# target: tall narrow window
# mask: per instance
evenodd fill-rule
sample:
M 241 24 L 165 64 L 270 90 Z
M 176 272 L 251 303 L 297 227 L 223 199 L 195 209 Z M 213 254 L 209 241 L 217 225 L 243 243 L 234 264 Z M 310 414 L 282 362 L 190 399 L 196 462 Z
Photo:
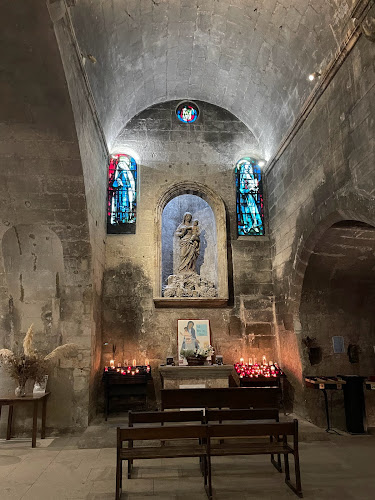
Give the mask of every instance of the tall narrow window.
M 137 165 L 135 160 L 131 156 L 124 154 L 112 155 L 109 166 L 108 191 L 107 230 L 107 234 L 134 234 L 136 227 L 137 186 Z
M 265 234 L 264 225 L 264 207 L 263 192 L 262 173 L 257 161 L 249 157 L 245 157 L 238 161 L 235 171 L 236 179 L 237 201 L 237 224 L 239 236 L 260 236 Z

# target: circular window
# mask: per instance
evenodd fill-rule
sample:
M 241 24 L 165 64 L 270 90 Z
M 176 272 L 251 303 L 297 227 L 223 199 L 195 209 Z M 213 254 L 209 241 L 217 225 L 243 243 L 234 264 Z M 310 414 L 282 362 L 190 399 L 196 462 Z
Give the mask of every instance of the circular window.
M 185 101 L 179 104 L 176 110 L 176 113 L 179 120 L 184 123 L 194 123 L 197 119 L 199 115 L 199 110 L 195 103 Z

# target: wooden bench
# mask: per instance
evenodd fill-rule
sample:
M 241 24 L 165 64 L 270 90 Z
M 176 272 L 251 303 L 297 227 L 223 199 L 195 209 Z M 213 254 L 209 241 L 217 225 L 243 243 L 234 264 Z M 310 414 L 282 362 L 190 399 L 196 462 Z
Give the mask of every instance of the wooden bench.
M 163 389 L 161 391 L 161 410 L 183 408 L 229 408 L 233 409 L 256 408 L 279 408 L 280 402 L 281 392 L 278 387 L 262 388 L 228 387 L 230 388 L 221 388 Z
M 266 455 L 283 454 L 285 465 L 285 482 L 299 497 L 303 497 L 301 484 L 298 445 L 298 420 L 292 422 L 282 423 L 278 423 L 220 424 L 208 425 L 208 450 L 207 462 L 208 484 L 208 492 L 209 498 L 212 498 L 212 488 L 211 457 L 218 456 L 249 455 Z M 272 436 L 271 442 L 238 442 L 230 442 L 226 441 L 218 443 L 212 441 L 213 439 L 234 438 L 266 437 Z M 290 477 L 289 462 L 288 457 L 290 453 L 294 456 L 296 485 L 291 484 Z M 293 436 L 293 446 L 288 445 L 287 436 Z M 282 436 L 281 441 L 278 436 Z
M 208 496 L 207 478 L 208 474 L 206 465 L 207 449 L 207 425 L 201 424 L 199 425 L 192 425 L 156 427 L 131 427 L 123 429 L 117 427 L 117 452 L 116 475 L 116 500 L 120 500 L 122 487 L 122 461 L 124 460 L 170 458 L 197 457 L 201 459 L 204 465 L 204 485 Z M 132 444 L 132 446 L 122 447 L 125 441 Z M 168 441 L 169 446 L 163 446 L 162 441 Z M 133 447 L 133 443 L 143 441 L 137 446 Z M 173 440 L 178 440 L 178 444 L 173 444 Z M 155 445 L 154 441 L 158 441 L 159 445 Z
M 206 409 L 205 415 L 206 423 L 212 423 L 216 421 L 220 423 L 231 421 L 267 420 L 274 420 L 275 422 L 279 422 L 279 409 L 233 409 L 235 410 L 227 409 L 216 410 Z M 274 454 L 271 454 L 271 462 L 278 471 L 282 473 L 281 455 L 277 453 L 277 461 L 275 461 Z M 274 441 L 272 434 L 270 437 L 270 442 Z M 223 439 L 219 442 L 223 443 Z
M 199 422 L 203 424 L 205 423 L 204 411 L 200 410 L 194 411 L 169 411 L 167 412 L 161 411 L 139 412 L 129 411 L 128 418 L 129 418 L 128 423 L 129 427 L 133 427 L 136 424 L 159 424 L 162 426 L 166 423 L 176 423 Z M 128 477 L 130 480 L 133 462 L 130 458 L 128 461 Z M 130 439 L 128 443 L 129 448 L 134 445 Z

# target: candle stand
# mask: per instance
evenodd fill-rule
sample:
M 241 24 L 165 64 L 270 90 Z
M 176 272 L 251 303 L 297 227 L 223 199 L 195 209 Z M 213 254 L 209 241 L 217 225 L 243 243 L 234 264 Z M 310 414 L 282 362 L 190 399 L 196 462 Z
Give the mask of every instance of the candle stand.
M 117 400 L 118 403 L 125 403 L 128 409 L 136 405 L 142 404 L 142 409 L 147 409 L 147 387 L 149 382 L 152 378 L 151 367 L 148 365 L 143 365 L 139 366 L 115 366 L 105 367 L 103 374 L 103 378 L 105 397 L 105 420 L 107 421 L 108 415 L 113 406 L 112 401 Z

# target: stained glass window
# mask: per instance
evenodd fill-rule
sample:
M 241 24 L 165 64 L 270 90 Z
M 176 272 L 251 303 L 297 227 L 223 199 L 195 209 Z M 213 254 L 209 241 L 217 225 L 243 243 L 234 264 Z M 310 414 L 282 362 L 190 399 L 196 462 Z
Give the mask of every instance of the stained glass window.
M 260 236 L 265 234 L 264 225 L 264 207 L 263 192 L 262 173 L 257 161 L 249 157 L 245 157 L 238 161 L 235 171 L 236 177 L 237 203 L 237 224 L 239 236 Z
M 124 154 L 112 155 L 109 166 L 108 191 L 107 230 L 107 234 L 134 234 L 136 225 L 137 186 L 137 165 L 135 160 L 131 156 Z
M 179 120 L 184 123 L 194 123 L 197 119 L 199 114 L 199 110 L 198 108 L 194 103 L 190 102 L 184 102 L 179 104 L 176 110 L 176 113 Z

